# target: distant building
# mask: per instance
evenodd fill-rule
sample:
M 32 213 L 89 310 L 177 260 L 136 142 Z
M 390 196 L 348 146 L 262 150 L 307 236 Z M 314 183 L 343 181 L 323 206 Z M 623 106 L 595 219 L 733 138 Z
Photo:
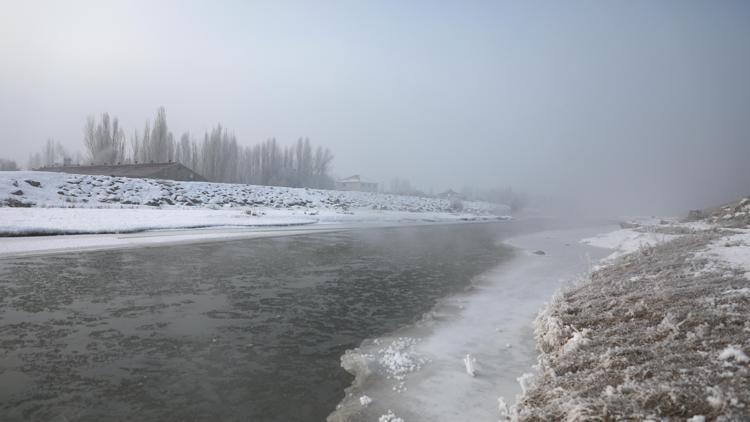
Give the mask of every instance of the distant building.
M 355 175 L 342 179 L 340 179 L 335 182 L 335 186 L 337 190 L 352 191 L 377 192 L 378 186 L 376 182 L 367 181 L 362 179 L 360 175 Z
M 204 177 L 185 166 L 179 163 L 170 162 L 170 163 L 119 164 L 113 165 L 88 165 L 78 166 L 70 165 L 46 167 L 35 169 L 41 171 L 59 172 L 73 174 L 96 175 L 112 176 L 134 178 L 159 179 L 181 181 L 207 181 Z
M 452 189 L 448 189 L 448 190 L 438 194 L 437 196 L 440 198 L 453 200 L 454 199 L 462 200 L 466 198 L 465 197 L 457 192 L 453 191 Z

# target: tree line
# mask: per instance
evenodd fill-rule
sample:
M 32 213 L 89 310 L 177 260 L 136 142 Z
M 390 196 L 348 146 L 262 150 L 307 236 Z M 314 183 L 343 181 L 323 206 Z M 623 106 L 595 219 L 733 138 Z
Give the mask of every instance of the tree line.
M 179 162 L 211 181 L 221 182 L 300 187 L 331 188 L 334 184 L 330 173 L 333 156 L 330 150 L 320 146 L 314 147 L 308 138 L 299 138 L 295 144 L 282 146 L 273 137 L 262 143 L 248 146 L 239 144 L 235 135 L 219 124 L 204 135 L 202 141 L 198 141 L 188 133 L 183 133 L 177 141 L 168 126 L 164 107 L 158 109 L 153 124 L 147 121 L 142 131 L 135 130 L 128 140 L 117 118 L 105 113 L 98 117 L 91 116 L 87 119 L 83 132 L 83 143 L 86 156 L 75 159 L 77 164 L 153 163 Z M 72 160 L 62 146 L 49 139 L 42 152 L 30 156 L 29 167 L 35 168 L 53 165 Z
M 71 162 L 81 163 L 85 161 L 80 152 L 76 152 L 74 156 L 59 143 L 50 138 L 48 138 L 41 150 L 42 151 L 30 154 L 27 165 L 27 169 L 34 169 L 59 165 L 68 162 L 73 163 Z
M 12 160 L 0 158 L 0 171 L 15 171 L 19 170 L 19 168 L 16 162 Z

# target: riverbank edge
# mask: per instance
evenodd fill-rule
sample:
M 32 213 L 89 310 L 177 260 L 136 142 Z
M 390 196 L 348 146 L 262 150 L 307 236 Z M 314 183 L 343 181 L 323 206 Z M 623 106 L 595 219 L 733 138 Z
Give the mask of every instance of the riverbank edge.
M 423 221 L 336 223 L 326 223 L 295 225 L 271 225 L 251 227 L 214 227 L 187 229 L 150 230 L 131 233 L 115 233 L 36 236 L 0 237 L 0 259 L 77 252 L 86 252 L 151 247 L 159 247 L 182 244 L 222 242 L 273 237 L 319 234 L 353 230 L 381 229 L 443 225 L 500 223 L 511 219 L 478 219 L 474 220 L 442 221 L 431 222 Z
M 561 289 L 540 312 L 535 321 L 535 337 L 539 354 L 535 372 L 518 378 L 523 392 L 509 409 L 500 401 L 501 420 L 535 421 L 550 420 L 632 420 L 677 418 L 687 420 L 740 420 L 750 418 L 750 367 L 747 355 L 750 351 L 750 285 L 745 268 L 730 265 L 706 252 L 718 246 L 748 248 L 747 244 L 727 241 L 744 229 L 727 229 L 716 224 L 693 225 L 652 223 L 631 225 L 627 230 L 649 234 L 663 234 L 667 241 L 643 245 L 631 253 L 615 254 L 571 286 Z

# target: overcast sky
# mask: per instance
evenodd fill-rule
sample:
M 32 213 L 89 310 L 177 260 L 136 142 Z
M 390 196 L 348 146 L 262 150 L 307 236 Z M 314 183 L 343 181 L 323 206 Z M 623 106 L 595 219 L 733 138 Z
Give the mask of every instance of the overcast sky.
M 304 136 L 333 150 L 335 173 L 340 176 L 357 173 L 384 183 L 397 175 L 424 189 L 507 186 L 534 192 L 571 194 L 621 208 L 623 213 L 672 211 L 719 203 L 750 192 L 750 1 L 581 1 L 566 2 L 378 1 L 222 2 L 2 1 L 0 19 L 0 155 L 23 163 L 50 136 L 72 149 L 80 149 L 85 117 L 106 111 L 119 117 L 129 136 L 164 105 L 170 128 L 177 137 L 186 130 L 198 138 L 219 122 L 237 135 L 240 143 L 253 144 L 273 136 L 284 145 Z

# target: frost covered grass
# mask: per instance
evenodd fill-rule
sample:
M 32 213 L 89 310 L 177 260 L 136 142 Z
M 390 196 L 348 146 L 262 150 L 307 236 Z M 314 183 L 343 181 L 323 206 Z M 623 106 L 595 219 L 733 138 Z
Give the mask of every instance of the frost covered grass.
M 10 236 L 33 235 L 130 232 L 157 229 L 238 226 L 288 225 L 321 222 L 368 222 L 375 221 L 404 222 L 417 221 L 426 222 L 492 219 L 509 212 L 506 206 L 479 202 L 465 202 L 460 213 L 448 199 L 370 193 L 217 183 L 187 182 L 42 172 L 0 172 L 0 235 Z
M 516 420 L 642 420 L 646 419 L 745 420 L 750 419 L 750 364 L 746 355 L 750 352 L 750 297 L 747 293 L 750 281 L 744 276 L 750 264 L 750 256 L 741 252 L 747 244 L 733 237 L 739 234 L 711 230 L 688 230 L 664 243 L 646 244 L 609 262 L 576 285 L 558 293 L 536 319 L 535 334 L 539 351 L 537 374 L 525 383 L 524 392 L 509 413 Z M 717 254 L 719 248 L 735 248 Z
M 714 224 L 726 227 L 747 227 L 750 223 L 750 196 L 731 204 L 727 204 L 716 209 L 711 212 L 707 219 Z

